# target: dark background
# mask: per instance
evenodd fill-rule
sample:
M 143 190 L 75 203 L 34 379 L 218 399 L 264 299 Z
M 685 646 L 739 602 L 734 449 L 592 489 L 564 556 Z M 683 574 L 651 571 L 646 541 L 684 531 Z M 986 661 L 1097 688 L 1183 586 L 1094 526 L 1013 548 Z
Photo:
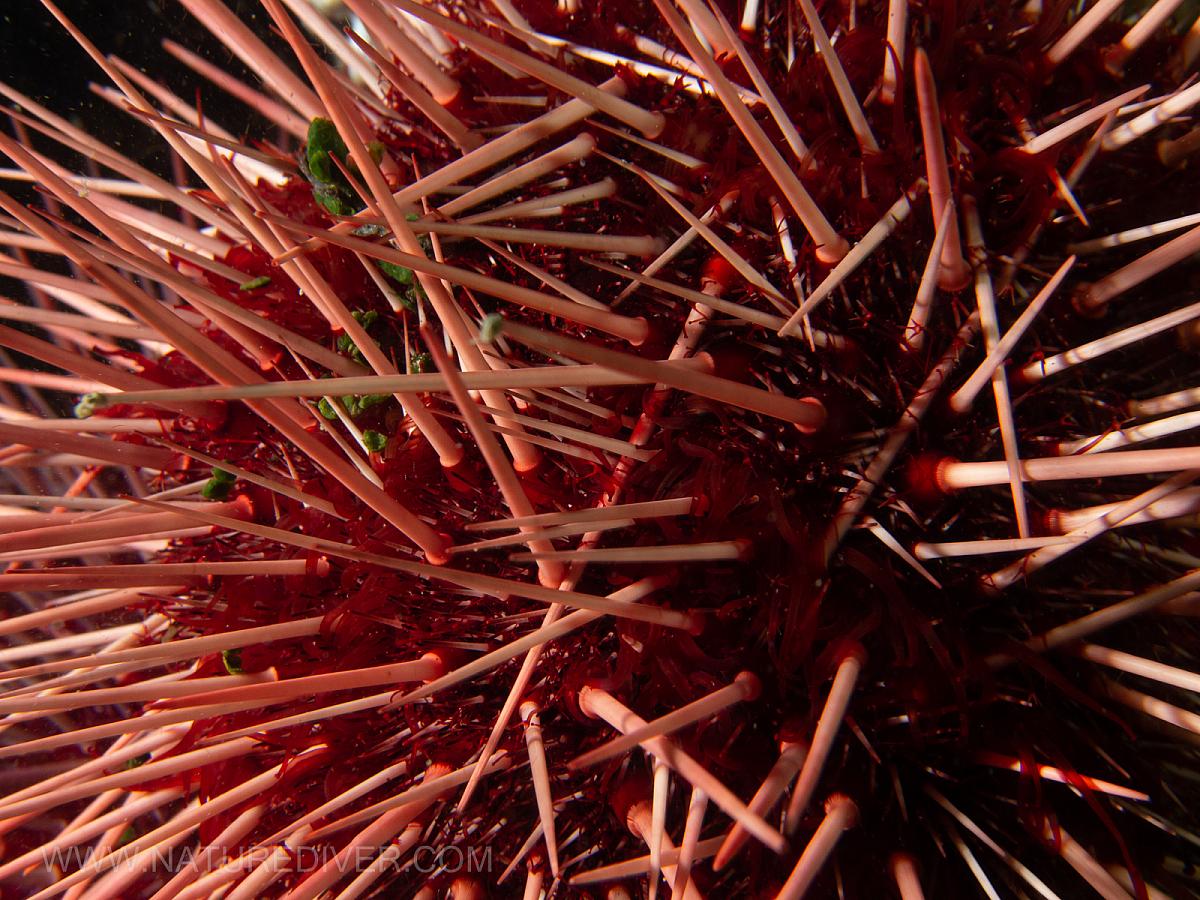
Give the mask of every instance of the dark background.
M 90 92 L 88 82 L 109 83 L 107 78 L 38 0 L 0 0 L 0 79 L 144 164 L 162 164 L 161 139 Z M 256 86 L 259 81 L 176 0 L 59 0 L 58 5 L 93 41 L 103 53 L 115 53 L 164 84 L 191 104 L 200 88 L 205 110 L 233 133 L 252 133 L 264 126 L 253 114 L 174 60 L 161 46 L 163 38 L 170 38 Z M 228 6 L 287 61 L 291 55 L 270 28 L 267 15 L 258 0 L 224 0 Z

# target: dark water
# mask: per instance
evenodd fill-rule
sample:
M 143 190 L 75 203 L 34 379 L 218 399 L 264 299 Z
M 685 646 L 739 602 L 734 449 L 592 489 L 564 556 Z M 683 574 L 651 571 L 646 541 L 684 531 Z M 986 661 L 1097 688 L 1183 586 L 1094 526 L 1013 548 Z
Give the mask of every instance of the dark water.
M 37 0 L 0 0 L 0 77 L 9 84 L 140 161 L 148 164 L 160 160 L 159 141 L 145 128 L 88 91 L 88 82 L 108 83 L 108 79 Z M 160 45 L 168 37 L 255 84 L 239 61 L 175 0 L 59 0 L 59 7 L 89 35 L 103 53 L 115 53 L 157 78 L 190 103 L 199 88 L 205 110 L 235 134 L 258 126 L 248 112 L 175 61 Z M 225 0 L 226 4 L 277 49 L 283 45 L 267 27 L 268 16 L 256 0 Z

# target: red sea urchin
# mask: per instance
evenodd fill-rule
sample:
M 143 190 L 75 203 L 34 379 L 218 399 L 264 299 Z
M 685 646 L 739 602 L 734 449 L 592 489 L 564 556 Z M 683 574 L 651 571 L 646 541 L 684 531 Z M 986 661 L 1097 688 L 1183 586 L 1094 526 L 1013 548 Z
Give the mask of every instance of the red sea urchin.
M 6 889 L 21 897 L 655 897 L 1188 897 L 1196 892 L 1197 560 L 1196 304 L 1187 283 L 1200 232 L 1190 196 L 1200 28 L 1191 2 L 1062 2 L 583 2 L 350 0 L 329 19 L 302 0 L 267 0 L 252 30 L 217 0 L 179 0 L 254 73 L 243 81 L 177 43 L 166 49 L 208 81 L 179 94 L 95 46 L 50 2 L 44 4 L 116 85 L 99 93 L 169 145 L 170 175 L 157 174 L 8 86 L 7 179 L 34 182 L 38 194 L 0 194 L 0 275 L 24 284 L 25 301 L 4 300 L 0 541 L 7 598 L 1 703 L 9 793 L 0 800 Z M 237 137 L 203 111 L 210 81 L 255 111 L 255 125 Z

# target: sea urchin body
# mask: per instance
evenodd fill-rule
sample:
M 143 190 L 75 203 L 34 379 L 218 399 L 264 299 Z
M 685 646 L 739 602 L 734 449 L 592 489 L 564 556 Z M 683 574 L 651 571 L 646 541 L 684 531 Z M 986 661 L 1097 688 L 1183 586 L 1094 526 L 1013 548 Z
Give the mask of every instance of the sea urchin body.
M 217 0 L 178 0 L 238 62 L 163 44 L 198 80 L 168 85 L 99 47 L 49 0 L 41 4 L 112 83 L 95 92 L 167 149 L 161 171 L 6 85 L 0 272 L 21 299 L 0 301 L 0 553 L 5 561 L 0 755 L 11 767 L 0 806 L 4 883 L 24 898 L 683 897 L 1196 897 L 1197 557 L 1200 305 L 1191 292 L 1200 225 L 1192 203 L 1200 14 L 1193 3 L 694 0 L 588 4 L 580 0 L 349 0 L 320 10 L 306 0 L 265 0 L 251 21 Z M 253 125 L 230 132 L 204 103 L 211 92 L 253 112 Z

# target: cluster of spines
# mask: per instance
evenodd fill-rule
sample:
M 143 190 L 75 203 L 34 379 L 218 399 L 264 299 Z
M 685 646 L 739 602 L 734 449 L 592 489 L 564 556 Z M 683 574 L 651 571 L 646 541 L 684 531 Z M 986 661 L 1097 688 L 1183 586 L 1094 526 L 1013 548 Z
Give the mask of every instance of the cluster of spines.
M 649 891 L 747 890 L 746 839 L 791 857 L 779 898 L 804 896 L 867 799 L 869 777 L 843 765 L 835 792 L 823 772 L 854 746 L 843 724 L 857 691 L 868 691 L 850 731 L 882 770 L 872 739 L 954 710 L 921 672 L 914 687 L 870 665 L 856 638 L 888 647 L 866 613 L 821 608 L 866 602 L 854 579 L 896 583 L 840 548 L 862 523 L 910 574 L 943 589 L 921 560 L 1018 552 L 1019 560 L 952 585 L 999 602 L 1053 563 L 1128 524 L 1189 524 L 1197 448 L 1121 449 L 1191 429 L 1195 392 L 1175 386 L 1123 415 L 1180 414 L 1127 429 L 1061 427 L 1055 455 L 1029 458 L 1012 395 L 1105 355 L 1193 323 L 1200 310 L 1175 308 L 1008 371 L 1005 365 L 1070 276 L 1075 314 L 1095 315 L 1197 249 L 1189 217 L 1075 244 L 1081 256 L 1180 229 L 1179 236 L 1083 286 L 1067 260 L 1036 254 L 1058 208 L 1087 222 L 1088 172 L 1188 111 L 1200 98 L 1194 88 L 1145 101 L 1145 86 L 1057 115 L 1043 132 L 1019 105 L 995 110 L 1011 134 L 975 133 L 961 93 L 952 116 L 923 45 L 943 23 L 911 23 L 904 0 L 877 9 L 879 85 L 863 100 L 819 11 L 807 0 L 782 15 L 747 2 L 737 31 L 720 6 L 655 0 L 656 25 L 605 27 L 590 10 L 435 9 L 400 0 L 350 2 L 372 39 L 345 38 L 301 2 L 264 3 L 308 78 L 302 79 L 216 0 L 185 2 L 284 102 L 204 70 L 309 147 L 303 167 L 240 142 L 167 93 L 145 101 L 154 84 L 92 51 L 121 91 L 103 94 L 158 131 L 208 188 L 191 193 L 140 169 L 24 98 L 14 120 L 82 145 L 129 180 L 81 182 L 24 143 L 2 138 L 0 149 L 96 231 L 1 200 L 17 254 L 0 271 L 29 281 L 39 302 L 77 313 L 11 312 L 48 330 L 50 341 L 5 328 L 3 344 L 72 376 L 12 368 L 6 378 L 31 390 L 78 391 L 86 426 L 11 421 L 0 426 L 12 480 L 56 511 L 17 521 L 3 538 L 9 590 L 77 592 L 3 626 L 10 635 L 145 603 L 146 621 L 51 639 L 5 662 L 72 654 L 7 672 L 6 680 L 53 676 L 0 697 L 9 729 L 55 710 L 81 711 L 67 730 L 0 749 L 8 757 L 117 736 L 101 759 L 4 799 L 5 823 L 97 796 L 62 832 L 65 846 L 98 838 L 98 857 L 38 895 L 121 896 L 165 848 L 199 828 L 214 846 L 266 848 L 206 874 L 186 869 L 155 896 L 196 896 L 234 882 L 231 895 L 357 896 L 399 877 L 441 885 L 454 897 L 480 896 L 485 879 L 403 864 L 422 840 L 495 841 L 529 864 L 525 896 L 649 871 Z M 946 671 L 977 686 L 1053 650 L 1188 691 L 1197 689 L 1190 672 L 1086 641 L 1095 633 L 1158 611 L 1188 614 L 1196 562 L 1171 538 L 1133 545 L 1142 569 L 1176 576 L 1082 614 L 1034 611 L 999 642 L 975 638 Z M 1042 172 L 1054 193 L 1015 247 L 989 252 L 988 142 L 1001 138 L 1023 157 L 1008 170 Z M 978 14 L 997 44 L 1043 80 L 1090 48 L 1119 4 L 1099 1 L 1030 50 L 1016 8 Z M 1101 896 L 1148 891 L 1115 826 L 1114 875 L 1095 859 L 1094 821 L 1081 844 L 1040 799 L 1020 821 Z M 743 769 L 675 731 L 702 720 L 732 742 L 749 721 L 725 711 L 758 698 L 758 678 L 742 671 L 762 644 L 774 645 L 761 713 L 778 743 Z M 810 41 L 828 77 L 839 153 L 805 144 L 794 93 L 769 77 Z M 982 520 L 951 502 L 924 518 L 929 495 L 1005 487 L 1011 500 L 993 508 L 1004 537 L 901 543 L 895 510 L 949 531 L 955 518 Z M 1024 889 L 1050 890 L 932 782 L 921 787 L 979 886 L 995 891 L 961 832 L 999 856 Z M 1142 803 L 1143 792 L 1037 760 L 1054 745 L 1035 732 L 1027 755 L 975 752 L 976 762 L 1077 791 Z M 1001 447 L 997 461 L 918 460 L 912 511 L 888 474 L 935 415 L 968 451 Z M 1029 490 L 1081 478 L 1123 485 L 1082 510 L 1059 509 L 1038 535 Z M 1109 73 L 1136 67 L 1178 4 L 1158 0 L 1101 57 Z M 744 141 L 707 180 L 697 175 L 713 136 L 667 144 L 693 106 Z M 1103 698 L 1195 733 L 1200 720 L 1185 709 L 1100 676 Z M 312 776 L 341 752 L 360 752 L 381 768 L 322 803 Z M 896 165 L 884 123 L 907 100 L 922 164 Z M 471 127 L 470 102 L 523 107 L 547 111 L 484 136 Z M 650 851 L 640 859 L 580 872 L 616 833 L 614 820 Z M 650 685 L 720 650 L 721 687 Z M 928 194 L 930 228 L 913 279 L 895 278 L 915 254 L 897 249 Z M 667 235 L 631 233 L 627 190 L 671 217 Z M 525 790 L 520 820 L 470 801 L 491 783 Z M 150 213 L 109 193 L 166 199 L 213 228 L 199 230 Z M 187 797 L 202 798 L 117 851 L 129 821 Z M 595 721 L 627 736 L 619 748 L 578 755 L 564 736 L 595 733 Z M 999 298 L 1034 276 L 1046 282 L 1004 333 Z M 340 856 L 313 872 L 291 873 L 286 861 L 333 836 Z M 60 253 L 91 281 L 72 281 L 29 266 L 26 251 Z M 919 868 L 899 852 L 888 875 L 905 900 L 922 895 Z M 514 94 L 463 98 L 482 58 Z M 603 113 L 629 128 L 597 127 L 543 154 L 534 146 Z M 149 702 L 142 719 L 112 722 L 90 706 Z M 184 779 L 109 811 L 121 788 Z M 830 459 L 849 444 L 860 468 L 849 488 Z M 620 759 L 573 794 L 563 774 Z M 347 67 L 332 68 L 305 42 L 294 15 Z M 585 44 L 588 31 L 635 48 L 642 60 Z M 93 683 L 165 666 L 168 675 L 93 690 Z M 226 239 L 254 244 L 255 270 L 238 269 Z M 778 643 L 762 637 L 755 599 L 783 626 Z M 343 878 L 352 853 L 387 845 L 373 864 Z M 577 285 L 607 286 L 629 281 L 611 308 Z M 371 310 L 393 323 L 391 350 L 371 333 Z M 1188 154 L 1187 134 L 1159 145 L 1167 165 Z M 762 576 L 718 584 L 754 553 Z M 595 810 L 612 778 L 615 819 L 602 827 Z M 604 180 L 568 168 L 592 157 L 611 164 Z M 786 720 L 801 697 L 813 703 L 798 737 Z M 927 635 L 942 618 L 940 598 L 916 613 Z M 813 477 L 840 479 L 803 514 Z M 583 232 L 539 227 L 548 213 L 584 224 Z M 324 694 L 363 687 L 380 692 L 331 705 Z M 291 317 L 302 297 L 316 309 L 304 334 Z M 895 200 L 843 194 L 900 183 Z M 653 256 L 643 275 L 604 258 Z M 628 705 L 636 701 L 672 711 L 646 723 Z M 872 704 L 901 713 L 864 732 Z M 598 87 L 583 76 L 591 64 L 619 69 Z M 1172 61 L 1189 66 L 1197 46 L 1189 32 Z M 142 289 L 150 281 L 184 300 L 175 307 Z M 1026 4 L 1032 34 L 1054 12 Z M 522 658 L 516 678 L 477 678 Z M 961 705 L 986 710 L 1005 702 L 973 695 Z M 730 596 L 783 581 L 779 595 Z M 37 859 L 34 848 L 3 869 L 11 874 Z M 990 384 L 996 413 L 974 413 Z M 660 292 L 653 301 L 625 299 L 643 285 Z M 964 293 L 956 316 L 937 292 Z M 488 521 L 511 537 L 476 540 Z M 462 214 L 517 192 L 481 217 Z M 1165 473 L 1155 485 L 1111 481 Z M 780 565 L 779 544 L 806 549 Z M 956 372 L 979 343 L 974 373 Z M 733 824 L 715 832 L 710 804 Z M 855 278 L 874 289 L 854 305 Z M 679 567 L 676 597 L 662 567 Z M 671 800 L 672 776 L 692 792 Z M 546 90 L 524 98 L 528 75 Z M 388 610 L 398 591 L 420 595 Z M 865 207 L 878 223 L 855 229 Z

